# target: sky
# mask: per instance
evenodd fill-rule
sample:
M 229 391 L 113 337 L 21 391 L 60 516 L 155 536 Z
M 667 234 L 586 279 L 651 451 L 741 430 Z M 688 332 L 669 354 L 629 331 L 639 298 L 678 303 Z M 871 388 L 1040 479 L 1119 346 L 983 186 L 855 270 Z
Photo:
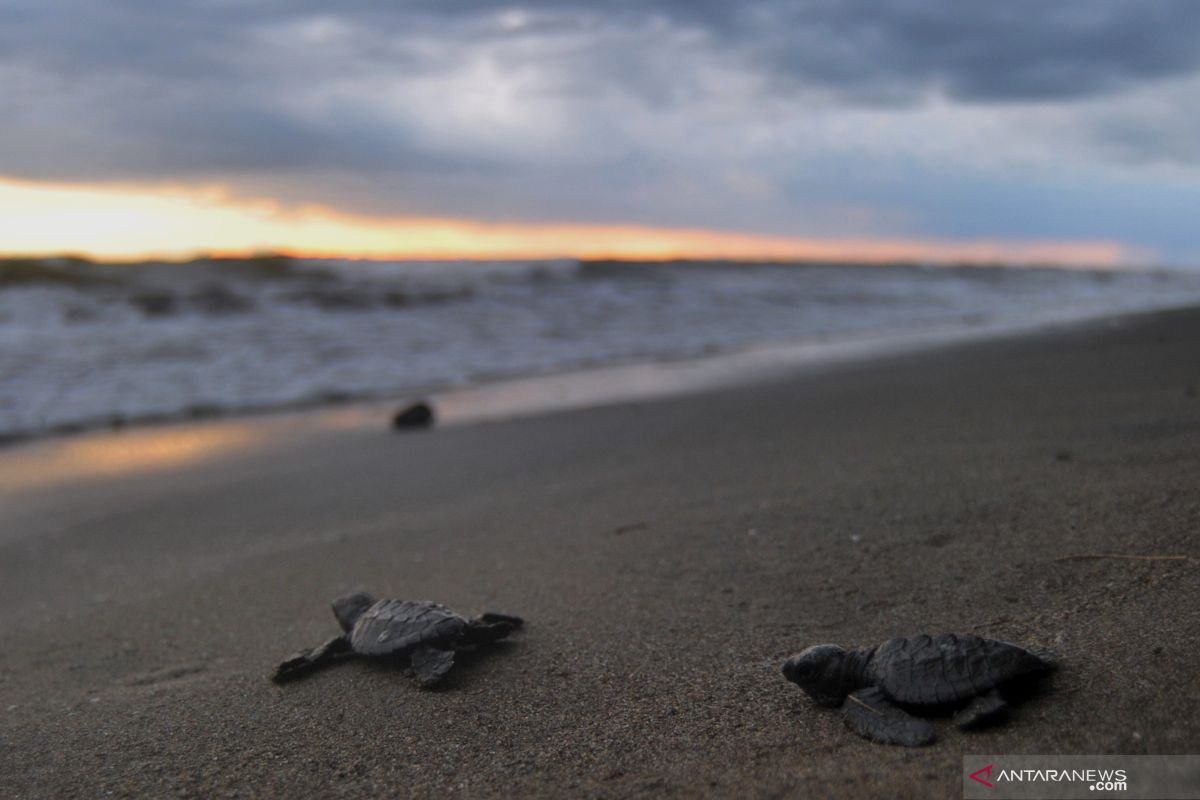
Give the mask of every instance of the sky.
M 1200 82 L 1200 2 L 844 0 L 539 0 L 510 4 L 477 0 L 260 0 L 0 0 L 0 253 L 74 252 L 107 257 L 268 250 L 310 255 L 395 257 L 686 256 L 1048 261 L 1060 263 L 1200 266 Z

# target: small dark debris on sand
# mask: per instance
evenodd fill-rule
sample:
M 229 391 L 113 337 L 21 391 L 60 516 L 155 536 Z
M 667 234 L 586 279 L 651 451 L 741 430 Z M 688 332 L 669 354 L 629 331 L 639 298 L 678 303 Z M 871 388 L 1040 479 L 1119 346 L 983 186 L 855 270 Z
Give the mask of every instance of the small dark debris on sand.
M 392 422 L 393 429 L 398 430 L 422 429 L 431 427 L 434 423 L 435 415 L 431 406 L 426 401 L 418 401 L 398 410 L 393 417 Z

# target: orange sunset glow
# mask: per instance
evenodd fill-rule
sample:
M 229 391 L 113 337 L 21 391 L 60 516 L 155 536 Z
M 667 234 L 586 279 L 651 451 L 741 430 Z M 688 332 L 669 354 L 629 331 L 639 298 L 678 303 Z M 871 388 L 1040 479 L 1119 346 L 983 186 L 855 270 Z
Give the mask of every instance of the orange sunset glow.
M 0 180 L 0 219 L 4 219 L 2 245 L 7 255 L 72 253 L 103 259 L 175 258 L 200 252 L 232 255 L 269 250 L 307 257 L 390 258 L 495 258 L 614 257 L 659 259 L 685 257 L 897 261 L 1053 263 L 1067 265 L 1114 266 L 1129 261 L 1133 254 L 1124 245 L 1106 241 L 1047 241 L 802 238 L 712 230 L 629 225 L 494 223 L 451 218 L 354 216 L 322 205 L 287 205 L 271 199 L 237 197 L 221 185 L 115 186 L 45 184 Z

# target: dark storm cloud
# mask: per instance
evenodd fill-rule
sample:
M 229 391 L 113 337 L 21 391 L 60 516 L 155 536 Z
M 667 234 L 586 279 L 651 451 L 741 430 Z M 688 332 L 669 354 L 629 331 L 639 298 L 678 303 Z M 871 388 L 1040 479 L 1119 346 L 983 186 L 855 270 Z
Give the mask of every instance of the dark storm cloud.
M 1083 97 L 1133 84 L 1195 72 L 1200 60 L 1200 50 L 1194 45 L 1200 32 L 1200 4 L 1188 2 L 1161 3 L 1097 2 L 1068 3 L 1018 2 L 949 3 L 916 1 L 880 3 L 860 1 L 780 4 L 768 13 L 775 35 L 768 35 L 765 58 L 785 76 L 854 96 L 897 95 L 914 97 L 926 92 L 940 92 L 954 99 L 975 101 L 1056 100 Z
M 167 77 L 184 77 L 200 68 L 228 76 L 228 51 L 248 43 L 247 34 L 260 27 L 320 16 L 335 17 L 398 37 L 421 33 L 445 36 L 448 44 L 470 45 L 472 39 L 505 33 L 493 24 L 499 11 L 524 11 L 531 16 L 526 36 L 588 31 L 605 24 L 634 29 L 652 18 L 705 31 L 718 43 L 769 70 L 804 83 L 857 94 L 876 86 L 943 90 L 956 97 L 984 100 L 1073 97 L 1193 71 L 1200 62 L 1200 4 L 1186 0 L 1145 3 L 1114 0 L 961 3 L 950 0 L 618 0 L 540 0 L 503 4 L 488 0 L 426 0 L 405 3 L 380 0 L 354 0 L 339 3 L 275 0 L 253 3 L 189 0 L 166 3 L 143 0 L 14 0 L 2 17 L 4 52 L 58 63 L 69 70 L 154 68 Z
M 447 22 L 463 23 L 506 7 L 540 15 L 546 32 L 588 28 L 603 20 L 633 27 L 655 17 L 706 31 L 719 45 L 780 76 L 857 97 L 899 90 L 915 94 L 925 90 L 942 91 L 952 97 L 982 101 L 1056 99 L 1085 96 L 1130 84 L 1193 72 L 1200 63 L 1200 3 L 1184 0 L 1142 3 L 1125 0 L 958 2 L 951 0 L 666 0 L 611 0 L 602 3 L 570 0 L 531 0 L 502 7 L 490 0 L 430 0 L 399 5 L 359 2 L 341 6 L 348 14 L 386 24 Z M 296 3 L 276 3 L 276 12 L 295 11 Z M 302 2 L 300 6 L 316 11 L 324 4 Z
M 739 122 L 754 121 L 760 107 L 917 108 L 937 97 L 955 104 L 1076 103 L 1195 74 L 1200 62 L 1200 2 L 1179 2 L 932 2 L 928 0 L 609 0 L 533 0 L 505 5 L 486 0 L 346 0 L 335 4 L 310 0 L 6 0 L 0 17 L 0 174 L 57 179 L 207 178 L 289 188 L 296 200 L 334 201 L 339 192 L 302 177 L 342 175 L 362 210 L 537 216 L 620 217 L 623 203 L 636 207 L 639 182 L 656 183 L 639 200 L 662 220 L 687 220 L 695 201 L 665 206 L 673 182 L 697 165 L 672 160 L 712 127 L 728 121 L 720 113 L 736 97 Z M 1140 133 L 1135 123 L 1116 119 L 1111 128 L 1125 147 L 1175 146 L 1186 137 Z M 716 174 L 725 166 L 715 153 L 706 165 Z M 505 90 L 512 94 L 493 110 L 489 104 Z

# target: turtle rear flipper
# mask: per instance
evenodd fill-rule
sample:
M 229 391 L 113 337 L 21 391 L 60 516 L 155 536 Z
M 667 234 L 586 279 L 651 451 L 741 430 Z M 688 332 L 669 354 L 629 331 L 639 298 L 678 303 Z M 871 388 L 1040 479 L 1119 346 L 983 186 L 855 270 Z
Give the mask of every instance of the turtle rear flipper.
M 286 659 L 278 665 L 271 679 L 277 683 L 282 683 L 291 680 L 328 665 L 338 656 L 351 651 L 350 643 L 346 635 L 340 635 L 329 640 L 316 648 L 301 651 Z
M 994 690 L 975 698 L 964 708 L 955 715 L 954 722 L 959 729 L 966 731 L 981 729 L 1002 721 L 1007 718 L 1010 708 L 1008 704 L 998 691 Z
M 501 613 L 488 612 L 480 615 L 478 619 L 479 622 L 491 624 L 498 623 L 506 623 L 510 625 L 514 628 L 520 627 L 524 624 L 524 620 L 520 617 Z
M 454 664 L 455 653 L 450 650 L 443 650 L 427 645 L 422 644 L 413 649 L 411 656 L 411 665 L 418 683 L 423 687 L 429 687 L 441 681 Z
M 473 645 L 491 643 L 507 637 L 524 623 L 520 618 L 494 614 L 484 614 L 477 620 L 470 623 L 463 632 L 463 638 L 466 644 Z
M 843 708 L 845 722 L 848 728 L 863 737 L 876 742 L 911 747 L 920 747 L 931 743 L 937 738 L 933 729 L 926 721 L 911 716 L 890 702 L 878 687 L 869 687 L 848 695 Z

